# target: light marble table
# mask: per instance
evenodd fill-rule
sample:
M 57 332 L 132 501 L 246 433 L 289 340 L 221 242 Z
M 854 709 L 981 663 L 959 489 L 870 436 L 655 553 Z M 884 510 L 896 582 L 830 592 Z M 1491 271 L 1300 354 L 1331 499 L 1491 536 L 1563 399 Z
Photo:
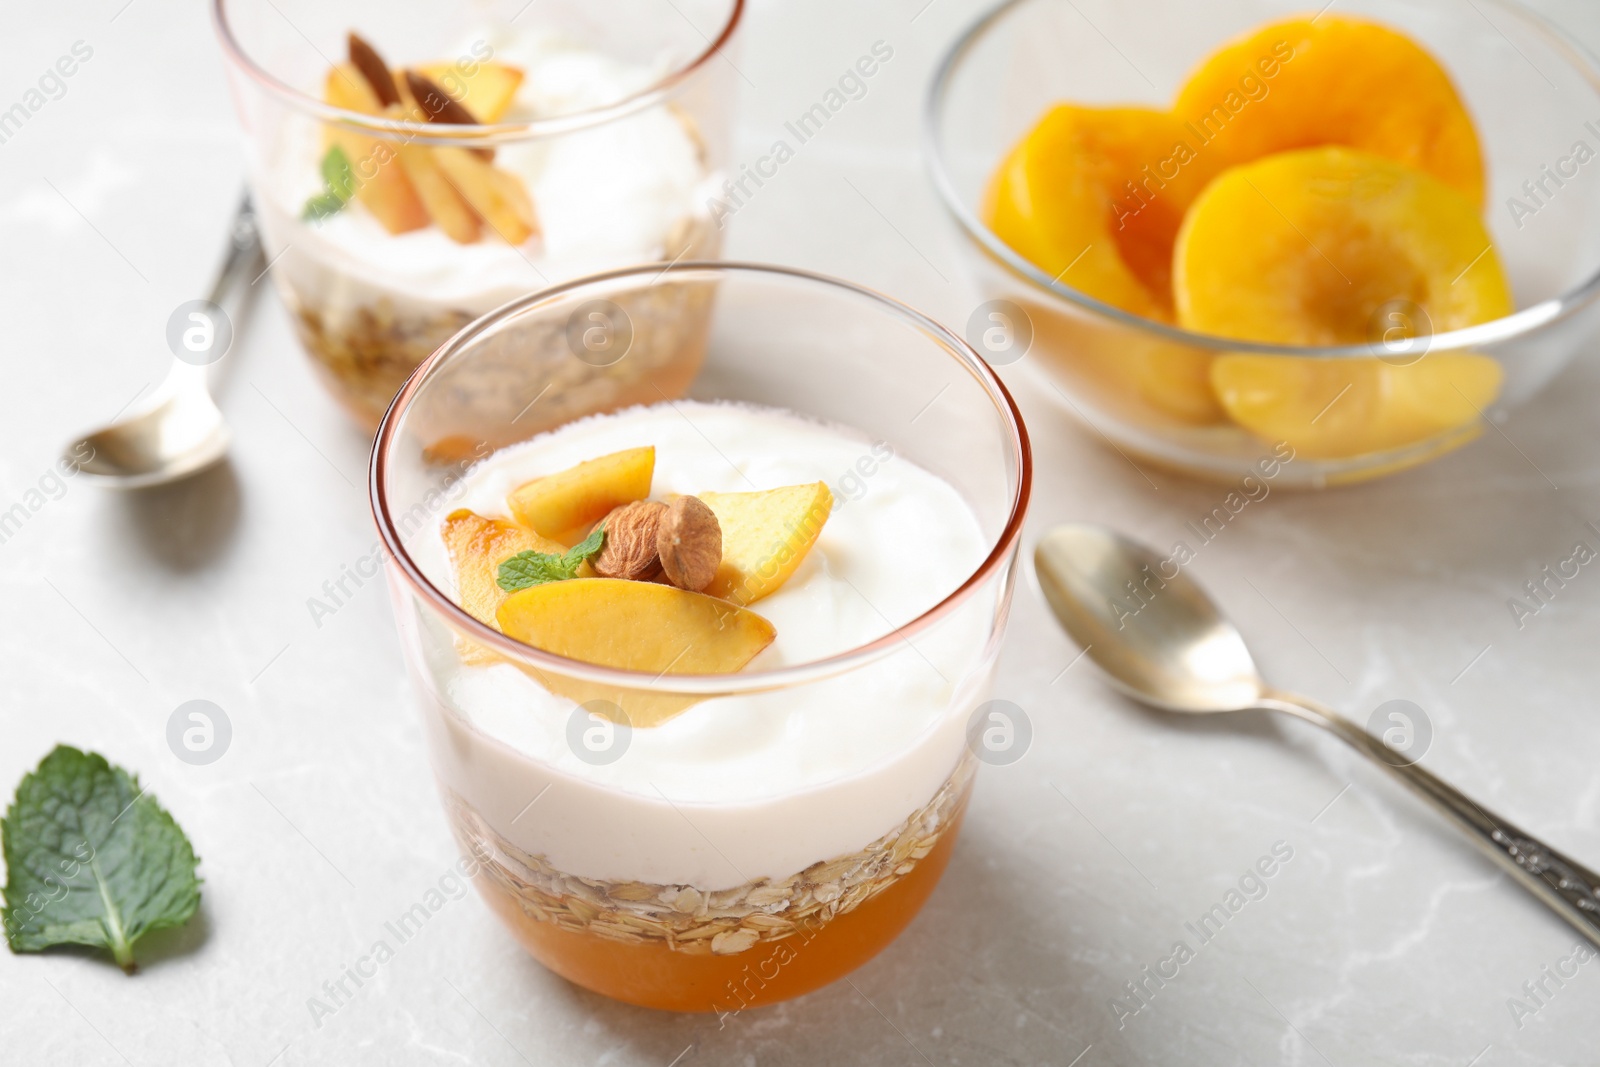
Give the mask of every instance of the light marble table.
M 1028 710 L 1037 736 L 1022 762 L 985 769 L 949 874 L 911 930 L 845 984 L 727 1021 L 635 1010 L 574 989 L 525 958 L 472 896 L 443 908 L 338 1014 L 315 1027 L 306 1004 L 439 879 L 454 857 L 408 700 L 386 595 L 372 582 L 317 626 L 306 603 L 375 542 L 363 488 L 368 446 L 315 387 L 274 298 L 247 325 L 224 406 L 238 433 L 232 464 L 179 489 L 122 497 L 71 482 L 0 546 L 0 788 L 4 793 L 60 739 L 95 748 L 139 772 L 196 841 L 206 882 L 202 915 L 152 946 L 138 978 L 81 956 L 0 957 L 0 1062 L 22 1064 L 804 1064 L 1404 1064 L 1448 1067 L 1593 1063 L 1600 1040 L 1600 963 L 1591 962 L 1520 1020 L 1507 1003 L 1573 951 L 1575 937 L 1374 770 L 1308 729 L 1266 720 L 1183 722 L 1146 713 L 1111 695 L 1055 629 L 1028 580 L 1020 585 L 997 693 Z M 1586 359 L 1496 432 L 1425 470 L 1327 495 L 1272 494 L 1204 549 L 1193 569 L 1234 612 L 1271 675 L 1363 718 L 1382 701 L 1403 697 L 1425 708 L 1437 735 L 1424 762 L 1575 855 L 1600 862 L 1600 718 L 1595 689 L 1600 577 L 1586 570 L 1519 631 L 1506 601 L 1600 522 L 1600 367 Z M 7 369 L 0 397 L 0 510 L 36 488 L 68 433 L 116 413 L 163 371 L 165 317 L 204 285 L 241 177 L 241 156 L 217 53 L 199 0 L 91 0 L 13 10 L 0 44 L 6 105 L 79 39 L 94 56 L 0 153 L 0 330 Z M 880 287 L 959 326 L 979 300 L 919 163 L 915 127 L 922 88 L 936 53 L 977 8 L 970 0 L 756 0 L 744 44 L 739 157 L 754 158 L 875 39 L 892 43 L 896 59 L 737 216 L 731 252 L 840 274 Z M 1136 470 L 1069 422 L 1049 392 L 1009 369 L 1041 460 L 1027 547 L 1052 522 L 1093 518 L 1164 544 L 1214 505 L 1219 491 Z M 1277 841 L 1293 858 L 1136 1016 L 1119 1020 L 1108 1002 L 1139 977 Z M 212 699 L 231 717 L 233 747 L 210 767 L 185 766 L 166 748 L 165 722 L 179 703 Z M 1600 14 L 1589 0 L 1541 3 L 1594 46 Z

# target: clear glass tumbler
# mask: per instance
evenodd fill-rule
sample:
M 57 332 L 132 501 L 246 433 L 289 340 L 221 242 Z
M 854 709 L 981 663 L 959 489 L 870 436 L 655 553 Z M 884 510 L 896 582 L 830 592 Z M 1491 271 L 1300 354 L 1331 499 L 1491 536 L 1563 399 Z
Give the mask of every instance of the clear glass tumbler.
M 914 918 L 948 862 L 990 726 L 987 694 L 1014 583 L 1020 532 L 1031 489 L 1031 457 L 1026 432 L 1010 395 L 978 355 L 952 332 L 913 310 L 859 286 L 796 270 L 752 264 L 695 262 L 610 272 L 559 285 L 508 304 L 471 325 L 430 357 L 401 391 L 379 428 L 370 488 L 404 650 L 416 684 L 437 780 L 456 837 L 475 862 L 479 891 L 524 947 L 551 970 L 601 994 L 660 1009 L 726 1013 L 795 996 L 839 978 L 886 946 Z M 691 381 L 662 381 L 651 402 L 683 398 L 778 407 L 859 431 L 947 482 L 971 510 L 983 535 L 983 555 L 954 588 L 926 590 L 932 607 L 916 618 L 885 620 L 884 636 L 819 660 L 722 675 L 650 674 L 596 666 L 532 649 L 475 620 L 448 595 L 453 580 L 430 546 L 472 459 L 534 434 L 512 405 L 479 405 L 455 384 L 520 363 L 516 402 L 524 405 L 605 350 L 617 367 L 683 341 L 649 316 L 649 307 L 709 306 L 698 372 Z M 720 747 L 783 741 L 798 711 L 823 706 L 845 713 L 853 729 L 836 737 L 839 766 L 795 792 L 756 779 L 714 799 L 620 784 L 580 751 L 580 734 L 613 728 L 583 715 L 596 699 L 639 724 L 676 710 L 698 731 L 680 766 L 661 765 L 663 774 L 700 774 L 699 760 Z M 564 694 L 558 715 L 530 707 L 490 707 L 463 699 L 463 673 L 487 654 L 507 661 L 550 693 Z M 914 728 L 890 746 L 865 742 L 892 701 L 916 700 Z M 565 735 L 555 758 L 534 756 L 512 736 L 521 729 Z M 819 471 L 851 501 L 873 493 L 870 476 Z M 623 726 L 620 760 L 636 756 L 647 728 Z
M 1357 481 L 1414 466 L 1460 446 L 1549 383 L 1600 324 L 1600 184 L 1590 172 L 1600 165 L 1600 64 L 1569 37 L 1515 0 L 1350 0 L 1318 11 L 1298 0 L 1232 0 L 1201 4 L 1178 0 L 1125 4 L 1109 0 L 1005 0 L 977 19 L 948 49 L 930 84 L 924 119 L 924 154 L 935 185 L 966 239 L 970 262 L 1004 325 L 1032 341 L 1026 355 L 1007 329 L 996 362 L 1022 360 L 1045 377 L 1064 400 L 1063 410 L 1132 455 L 1204 478 L 1230 481 L 1271 467 L 1278 484 L 1312 486 Z M 1167 109 L 1195 66 L 1220 46 L 1268 22 L 1351 16 L 1379 21 L 1411 37 L 1442 63 L 1477 127 L 1488 180 L 1485 219 L 1516 299 L 1514 314 L 1467 328 L 1435 333 L 1417 315 L 1377 308 L 1364 342 L 1324 348 L 1268 344 L 1198 333 L 1121 310 L 1072 286 L 1071 268 L 1053 277 L 1005 243 L 985 221 L 985 196 L 996 168 L 1029 129 L 1056 103 Z M 1411 440 L 1378 433 L 1390 392 L 1404 392 L 1405 369 L 1423 360 L 1459 357 L 1484 354 L 1500 365 L 1498 394 L 1479 414 L 1428 433 L 1425 412 Z M 1258 435 L 1227 419 L 1212 397 L 1209 373 L 1215 358 L 1236 353 L 1272 360 L 1275 388 L 1302 387 L 1284 441 Z M 1224 135 L 1228 121 L 1274 91 L 1272 78 L 1245 73 L 1243 87 L 1194 139 L 1196 159 L 1216 150 L 1204 138 Z M 1331 71 L 1324 92 L 1329 109 L 1359 108 Z M 1353 420 L 1351 443 L 1319 441 L 1339 419 Z M 1350 410 L 1348 399 L 1319 423 L 1319 417 L 1352 386 L 1368 407 Z M 1169 164 L 1154 154 L 1144 172 Z
M 457 330 L 513 297 L 585 274 L 642 262 L 716 258 L 721 230 L 713 205 L 727 159 L 736 68 L 728 53 L 743 12 L 744 0 L 453 0 L 214 0 L 215 21 L 249 148 L 249 174 L 273 276 L 321 381 L 358 422 L 372 430 L 409 372 Z M 624 390 L 638 383 L 616 372 L 572 369 L 540 414 L 561 410 L 571 391 Z M 363 71 L 347 35 L 358 34 L 379 56 Z M 700 328 L 694 307 L 676 312 L 676 328 L 686 336 Z M 396 84 L 390 91 L 381 80 L 385 66 Z

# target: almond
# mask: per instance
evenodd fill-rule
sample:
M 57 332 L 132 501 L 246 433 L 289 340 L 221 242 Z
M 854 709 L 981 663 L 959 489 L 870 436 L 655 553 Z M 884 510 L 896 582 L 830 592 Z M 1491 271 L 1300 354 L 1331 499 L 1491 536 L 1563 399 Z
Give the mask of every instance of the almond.
M 372 46 L 358 35 L 352 32 L 347 37 L 347 48 L 350 61 L 362 75 L 383 107 L 403 102 L 387 65 Z
M 407 88 L 416 102 L 423 110 L 430 122 L 451 125 L 477 125 L 477 120 L 465 106 L 448 95 L 430 79 L 415 71 L 407 69 L 403 74 Z M 471 153 L 486 161 L 494 160 L 494 151 L 490 148 L 468 148 Z
M 601 521 L 606 531 L 601 550 L 589 560 L 593 571 L 602 577 L 632 580 L 649 580 L 659 574 L 661 566 L 658 554 L 658 531 L 668 510 L 667 505 L 649 501 L 634 501 L 614 509 Z
M 664 574 L 675 586 L 697 593 L 707 587 L 715 576 L 722 557 L 722 536 L 719 522 L 709 506 L 696 496 L 681 496 L 666 507 L 658 529 L 656 546 Z

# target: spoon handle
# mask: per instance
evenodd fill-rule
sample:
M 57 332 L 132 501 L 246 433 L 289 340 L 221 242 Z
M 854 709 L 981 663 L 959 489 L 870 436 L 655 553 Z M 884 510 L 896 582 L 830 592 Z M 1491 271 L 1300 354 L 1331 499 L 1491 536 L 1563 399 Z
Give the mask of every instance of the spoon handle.
M 1344 717 L 1305 698 L 1275 692 L 1263 703 L 1325 728 L 1374 761 L 1430 803 L 1521 884 L 1595 944 L 1600 945 L 1600 875 L 1489 810 Z
M 267 268 L 255 209 L 249 195 L 245 191 L 230 223 L 226 247 L 206 300 L 218 306 L 236 328 L 254 295 L 254 284 Z M 215 393 L 223 383 L 224 365 L 231 361 L 225 356 L 204 364 L 192 363 L 180 358 L 174 358 L 162 383 L 153 395 L 156 404 L 176 394 Z
M 236 311 L 239 298 L 246 293 L 265 268 L 265 264 L 256 212 L 248 192 L 242 195 L 230 228 L 226 250 L 209 295 L 210 301 L 224 307 L 231 314 Z
M 255 291 L 255 283 L 267 269 L 255 208 L 246 191 L 242 196 L 230 226 L 226 250 L 217 271 L 208 300 L 221 308 L 237 327 Z M 207 384 L 214 389 L 219 385 L 224 364 L 230 361 L 225 357 L 206 367 Z

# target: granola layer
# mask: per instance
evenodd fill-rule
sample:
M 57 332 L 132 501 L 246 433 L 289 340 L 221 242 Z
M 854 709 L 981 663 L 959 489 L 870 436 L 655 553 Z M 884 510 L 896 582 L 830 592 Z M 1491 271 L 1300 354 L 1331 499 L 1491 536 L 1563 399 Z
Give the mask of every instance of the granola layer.
M 564 323 L 543 323 L 539 329 L 508 330 L 498 358 L 487 352 L 475 357 L 472 373 L 453 379 L 465 421 L 508 423 L 548 384 L 553 386 L 539 398 L 537 414 L 522 420 L 518 430 L 537 430 L 581 415 L 660 397 L 643 385 L 654 379 L 689 379 L 701 358 L 689 341 L 703 338 L 710 305 L 709 294 L 697 295 L 691 285 L 621 294 L 614 301 L 628 317 L 633 340 L 626 356 L 614 365 L 596 366 L 573 356 Z M 276 272 L 280 293 L 291 310 L 298 335 L 325 387 L 362 423 L 375 427 L 392 399 L 417 365 L 481 313 L 341 279 L 339 265 L 288 261 Z M 719 249 L 716 232 L 707 219 L 687 219 L 667 247 L 673 259 L 713 258 Z M 290 247 L 287 259 L 310 255 Z
M 911 873 L 954 826 L 970 792 L 977 761 L 965 752 L 954 773 L 925 805 L 860 851 L 820 861 L 780 881 L 763 877 L 729 889 L 706 891 L 693 886 L 593 880 L 563 873 L 538 856 L 521 851 L 494 832 L 456 792 L 443 790 L 452 828 L 462 849 L 485 859 L 480 871 L 518 903 L 528 918 L 567 930 L 632 944 L 657 943 L 682 953 L 730 955 L 807 931 L 860 906 Z

